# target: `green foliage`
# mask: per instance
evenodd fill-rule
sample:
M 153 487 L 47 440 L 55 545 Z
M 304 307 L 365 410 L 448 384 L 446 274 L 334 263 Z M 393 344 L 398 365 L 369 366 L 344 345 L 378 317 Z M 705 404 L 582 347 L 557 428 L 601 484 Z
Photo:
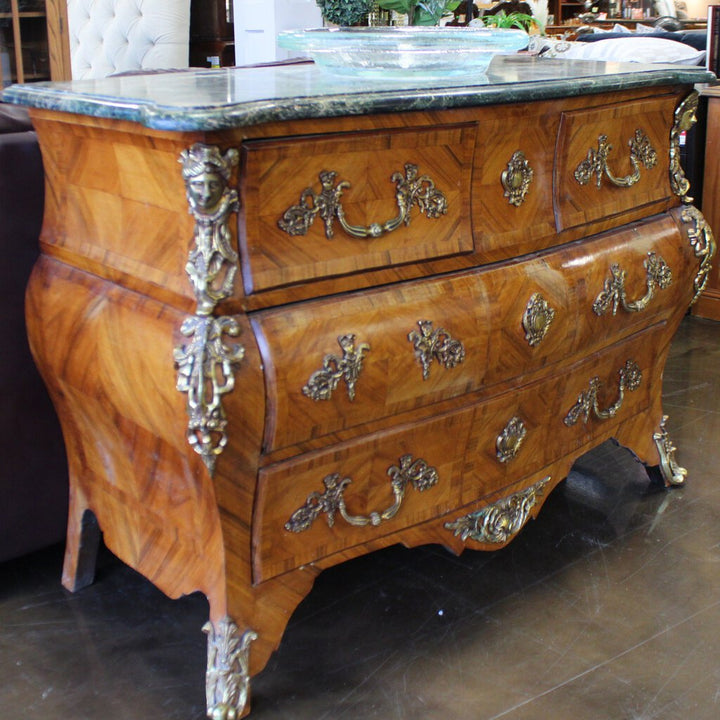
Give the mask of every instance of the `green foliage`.
M 378 0 L 378 7 L 387 10 L 392 10 L 408 16 L 408 24 L 429 26 L 438 25 L 441 18 L 452 13 L 458 6 L 461 0 Z
M 372 8 L 373 0 L 316 0 L 317 4 L 320 8 L 323 16 L 329 22 L 342 26 L 352 26 L 365 19 Z
M 518 12 L 512 12 L 507 14 L 502 10 L 494 15 L 487 15 L 481 16 L 480 20 L 488 27 L 507 28 L 517 28 L 528 31 L 533 23 L 537 24 L 537 21 L 530 15 Z

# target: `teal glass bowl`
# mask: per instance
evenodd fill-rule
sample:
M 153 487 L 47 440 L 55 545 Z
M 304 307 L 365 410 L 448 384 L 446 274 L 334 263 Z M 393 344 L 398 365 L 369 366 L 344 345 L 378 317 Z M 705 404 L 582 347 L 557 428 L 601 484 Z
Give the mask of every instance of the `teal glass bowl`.
M 278 34 L 278 46 L 311 58 L 322 69 L 335 74 L 363 77 L 392 78 L 430 78 L 483 73 L 494 55 L 514 53 L 527 47 L 529 38 L 525 31 L 518 29 L 462 27 L 350 27 L 284 31 Z

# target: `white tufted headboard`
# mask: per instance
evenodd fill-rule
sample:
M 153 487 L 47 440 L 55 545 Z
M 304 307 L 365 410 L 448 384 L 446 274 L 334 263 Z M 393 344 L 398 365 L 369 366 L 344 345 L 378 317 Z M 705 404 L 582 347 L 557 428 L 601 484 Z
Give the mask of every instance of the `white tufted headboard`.
M 68 23 L 72 79 L 105 77 L 114 73 L 140 69 L 175 68 L 188 67 L 189 61 L 190 0 L 68 0 Z

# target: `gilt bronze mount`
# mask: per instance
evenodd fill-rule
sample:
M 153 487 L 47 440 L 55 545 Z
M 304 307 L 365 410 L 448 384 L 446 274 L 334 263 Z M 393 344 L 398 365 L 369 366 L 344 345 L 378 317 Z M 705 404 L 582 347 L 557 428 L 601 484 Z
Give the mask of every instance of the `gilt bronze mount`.
M 409 341 L 413 343 L 415 355 L 422 367 L 423 373 L 423 381 L 429 378 L 431 364 L 435 360 L 446 369 L 452 368 L 462 363 L 465 358 L 465 349 L 462 342 L 454 339 L 444 328 L 433 329 L 433 322 L 428 320 L 418 320 L 419 330 L 412 330 L 407 336 Z
M 610 168 L 608 159 L 613 147 L 608 141 L 607 135 L 601 134 L 598 138 L 598 145 L 597 149 L 590 148 L 586 158 L 577 167 L 574 174 L 576 181 L 581 185 L 587 185 L 595 176 L 595 184 L 600 189 L 604 175 L 614 186 L 626 188 L 635 185 L 641 178 L 641 165 L 650 170 L 657 164 L 657 152 L 652 146 L 649 139 L 641 129 L 636 129 L 633 137 L 628 142 L 630 149 L 630 161 L 634 171 L 630 174 L 622 177 L 615 176 Z
M 615 417 L 622 406 L 626 390 L 633 391 L 638 389 L 642 380 L 642 374 L 638 365 L 632 360 L 627 360 L 623 368 L 618 371 L 619 380 L 618 399 L 606 409 L 600 409 L 598 401 L 598 393 L 603 383 L 597 375 L 591 379 L 587 390 L 581 392 L 575 404 L 569 411 L 564 419 L 564 423 L 568 426 L 575 425 L 581 418 L 584 423 L 588 423 L 591 412 L 597 420 L 607 420 Z
M 459 518 L 452 522 L 445 523 L 444 527 L 465 542 L 468 538 L 482 544 L 504 544 L 517 535 L 527 521 L 532 510 L 544 494 L 545 489 L 551 478 L 547 476 L 526 489 L 513 494 L 479 510 Z
M 211 720 L 238 720 L 246 705 L 249 693 L 249 655 L 250 643 L 258 637 L 253 630 L 248 630 L 241 634 L 239 628 L 228 616 L 218 622 L 216 626 L 209 622 L 204 625 L 203 630 L 208 635 L 208 653 L 206 677 L 206 695 L 207 717 Z
M 341 202 L 343 191 L 351 187 L 350 181 L 336 182 L 338 174 L 335 170 L 323 170 L 319 175 L 321 189 L 317 193 L 311 186 L 301 192 L 299 203 L 288 208 L 278 222 L 278 226 L 284 231 L 293 236 L 306 235 L 317 215 L 324 221 L 326 239 L 334 238 L 334 220 L 336 219 L 347 234 L 356 238 L 376 238 L 393 231 L 404 225 L 408 226 L 411 221 L 411 210 L 415 206 L 428 218 L 436 219 L 447 213 L 447 200 L 443 192 L 436 188 L 434 182 L 428 175 L 418 175 L 418 166 L 407 162 L 404 167 L 404 174 L 398 171 L 391 176 L 391 180 L 396 186 L 395 195 L 398 211 L 396 216 L 384 222 L 374 222 L 367 226 L 352 225 L 345 219 L 345 212 Z
M 502 463 L 507 463 L 515 458 L 527 434 L 527 427 L 520 417 L 514 416 L 508 422 L 496 440 L 496 457 Z
M 680 198 L 682 202 L 687 204 L 692 203 L 693 198 L 688 195 L 690 188 L 690 183 L 687 179 L 681 164 L 681 136 L 686 132 L 697 122 L 697 113 L 699 102 L 699 94 L 694 89 L 677 107 L 674 114 L 674 121 L 670 136 L 670 150 L 669 161 L 670 183 L 674 194 Z
M 658 256 L 653 252 L 648 252 L 644 265 L 646 272 L 646 292 L 644 296 L 634 301 L 627 301 L 625 285 L 626 273 L 618 264 L 611 264 L 611 277 L 605 281 L 604 288 L 593 303 L 593 310 L 597 316 L 602 316 L 611 308 L 612 315 L 616 315 L 618 308 L 622 307 L 626 312 L 639 312 L 645 310 L 655 295 L 656 289 L 667 289 L 672 283 L 672 271 L 662 257 Z
M 524 202 L 532 181 L 534 173 L 523 152 L 518 149 L 512 156 L 506 168 L 501 175 L 501 182 L 504 189 L 504 197 L 508 197 L 508 202 L 515 207 L 519 207 Z
M 232 296 L 238 261 L 229 225 L 229 217 L 239 209 L 238 193 L 228 186 L 233 167 L 238 164 L 239 154 L 234 148 L 222 154 L 218 147 L 197 143 L 188 150 L 181 152 L 180 160 L 189 209 L 195 220 L 193 243 L 186 266 L 186 271 L 194 291 L 197 305 L 195 314 L 186 318 L 181 327 L 181 333 L 190 339 L 190 343 L 174 347 L 174 358 L 177 369 L 177 389 L 187 394 L 188 429 L 187 438 L 190 445 L 201 457 L 211 475 L 214 471 L 216 459 L 227 443 L 227 420 L 221 397 L 234 389 L 234 369 L 244 357 L 244 348 L 239 344 L 225 344 L 224 335 L 237 336 L 240 331 L 238 322 L 234 318 L 213 316 L 216 305 Z
M 537 346 L 545 337 L 555 316 L 555 311 L 543 297 L 540 293 L 535 293 L 531 297 L 523 314 L 522 320 L 522 324 L 526 334 L 525 338 L 531 347 Z
M 410 454 L 400 457 L 399 466 L 393 465 L 386 471 L 391 479 L 391 485 L 394 501 L 392 505 L 380 512 L 374 511 L 366 515 L 351 515 L 347 510 L 344 497 L 345 488 L 353 481 L 348 477 L 341 478 L 339 473 L 328 474 L 323 480 L 324 492 L 311 492 L 304 505 L 294 512 L 284 526 L 287 531 L 298 533 L 309 529 L 317 517 L 324 512 L 329 527 L 334 527 L 336 512 L 349 524 L 358 527 L 363 527 L 369 525 L 376 526 L 395 517 L 403 502 L 407 485 L 411 484 L 416 490 L 422 492 L 434 486 L 440 480 L 436 469 L 430 466 L 422 459 L 414 459 Z
M 342 358 L 332 354 L 325 355 L 321 369 L 314 372 L 302 390 L 303 394 L 314 400 L 329 400 L 342 379 L 346 382 L 348 398 L 352 401 L 355 397 L 355 386 L 361 371 L 365 354 L 370 351 L 370 346 L 366 343 L 355 344 L 356 338 L 355 334 L 346 334 L 338 337 L 338 342 L 343 352 Z

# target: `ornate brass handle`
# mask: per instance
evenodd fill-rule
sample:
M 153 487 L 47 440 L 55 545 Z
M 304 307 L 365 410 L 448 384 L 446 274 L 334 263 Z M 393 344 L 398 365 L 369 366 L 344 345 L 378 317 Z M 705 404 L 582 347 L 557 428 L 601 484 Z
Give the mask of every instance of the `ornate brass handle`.
M 465 349 L 462 342 L 454 339 L 444 328 L 433 329 L 433 322 L 428 320 L 418 320 L 419 331 L 413 330 L 407 336 L 409 341 L 413 343 L 415 354 L 423 369 L 423 381 L 428 379 L 432 362 L 436 360 L 447 369 L 454 368 L 465 360 Z
M 598 405 L 597 395 L 602 383 L 599 377 L 595 377 L 590 380 L 588 390 L 581 392 L 575 404 L 564 419 L 564 423 L 568 426 L 574 425 L 582 418 L 584 423 L 588 422 L 591 410 L 597 419 L 604 420 L 615 417 L 622 405 L 626 389 L 632 391 L 636 390 L 640 385 L 642 378 L 642 374 L 637 364 L 632 360 L 627 360 L 624 367 L 618 371 L 619 379 L 619 396 L 615 403 L 603 411 Z
M 356 336 L 352 333 L 338 337 L 338 341 L 344 353 L 341 358 L 333 354 L 325 355 L 322 368 L 312 374 L 307 383 L 302 389 L 303 394 L 317 401 L 330 399 L 342 378 L 346 381 L 348 397 L 352 401 L 355 397 L 355 385 L 362 367 L 364 356 L 371 348 L 366 342 L 355 345 Z
M 394 503 L 382 512 L 372 512 L 368 515 L 352 515 L 348 513 L 343 495 L 345 487 L 353 481 L 349 477 L 342 478 L 338 472 L 327 476 L 322 480 L 326 490 L 322 493 L 313 492 L 309 495 L 305 503 L 293 513 L 285 525 L 285 529 L 291 532 L 301 532 L 309 529 L 316 518 L 322 513 L 326 513 L 328 526 L 334 527 L 335 513 L 339 513 L 344 520 L 351 525 L 359 527 L 370 525 L 375 526 L 394 517 L 399 510 L 403 501 L 407 484 L 411 483 L 415 489 L 422 492 L 435 485 L 439 478 L 436 470 L 421 459 L 414 460 L 410 454 L 400 457 L 399 466 L 392 465 L 386 473 L 391 477 L 391 486 L 394 498 Z
M 464 542 L 469 538 L 479 543 L 502 544 L 513 538 L 522 528 L 527 521 L 532 510 L 544 493 L 545 488 L 551 478 L 547 476 L 530 487 L 498 501 L 477 511 L 461 517 L 452 522 L 445 523 L 444 528 L 454 531 L 454 535 Z
M 605 281 L 604 289 L 597 297 L 593 304 L 593 310 L 599 316 L 604 315 L 612 307 L 612 314 L 616 315 L 619 305 L 627 312 L 639 312 L 645 310 L 654 296 L 657 288 L 665 289 L 672 284 L 672 271 L 663 259 L 653 252 L 649 252 L 643 266 L 646 268 L 646 294 L 640 299 L 627 302 L 625 286 L 626 271 L 621 269 L 618 264 L 611 265 L 611 277 Z
M 594 175 L 596 179 L 596 185 L 600 189 L 603 175 L 607 177 L 614 186 L 621 187 L 631 187 L 639 181 L 641 176 L 640 168 L 641 164 L 647 169 L 653 168 L 657 162 L 657 155 L 648 138 L 642 130 L 636 129 L 634 136 L 628 143 L 630 150 L 630 159 L 633 169 L 632 174 L 622 177 L 617 177 L 613 174 L 608 165 L 608 156 L 613 147 L 607 140 L 607 135 L 601 134 L 598 138 L 598 149 L 589 149 L 586 159 L 579 164 L 575 171 L 574 176 L 578 183 L 582 185 L 588 184 Z
M 417 205 L 422 213 L 429 218 L 437 218 L 447 213 L 447 201 L 445 195 L 435 187 L 433 180 L 427 175 L 418 176 L 418 167 L 410 162 L 404 165 L 405 174 L 396 171 L 390 179 L 397 185 L 395 195 L 399 213 L 393 218 L 384 222 L 371 223 L 367 226 L 353 225 L 347 222 L 340 200 L 344 189 L 350 188 L 350 182 L 344 181 L 335 184 L 338 172 L 324 170 L 319 174 L 321 189 L 318 194 L 309 186 L 301 194 L 299 203 L 288 208 L 278 222 L 279 227 L 290 235 L 306 235 L 317 214 L 324 220 L 326 239 L 334 238 L 333 221 L 335 217 L 348 235 L 358 238 L 375 238 L 395 230 L 403 224 L 410 225 L 412 207 Z

